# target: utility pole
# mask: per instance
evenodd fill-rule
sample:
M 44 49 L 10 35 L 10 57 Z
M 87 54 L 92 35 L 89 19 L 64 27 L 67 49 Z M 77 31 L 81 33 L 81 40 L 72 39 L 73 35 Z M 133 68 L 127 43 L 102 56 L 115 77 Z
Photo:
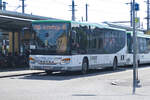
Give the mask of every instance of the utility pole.
M 74 0 L 72 0 L 72 20 L 75 21 L 75 5 Z
M 22 0 L 22 13 L 25 13 L 25 7 L 24 0 Z
M 86 21 L 88 21 L 88 4 L 86 2 Z
M 130 13 L 130 21 L 131 25 L 130 25 L 132 28 L 133 24 L 133 5 L 132 0 L 131 0 L 130 5 L 130 10 L 131 8 Z
M 136 1 L 134 0 L 133 1 L 133 5 L 132 10 L 133 8 L 132 12 L 133 10 L 133 94 L 135 94 L 136 88 L 136 87 L 140 87 L 142 85 L 139 85 L 140 81 L 138 78 L 138 67 L 137 56 L 138 58 L 137 53 L 137 48 L 138 50 L 137 43 L 137 38 L 136 25 L 137 21 L 135 20 L 137 20 L 137 16 L 136 15 L 137 11 L 139 11 L 139 4 L 134 2 Z
M 149 21 L 150 17 L 150 10 L 149 3 L 150 5 L 149 0 L 147 0 L 147 32 L 150 28 L 150 19 Z
M 3 2 L 3 8 L 2 6 L 3 10 L 6 10 L 6 6 L 7 2 Z
M 135 94 L 136 88 L 136 64 L 137 60 L 136 57 L 137 53 L 136 55 L 137 52 L 136 47 L 136 37 L 135 24 L 135 0 L 133 0 L 133 5 L 132 9 L 133 13 L 133 94 Z
M 75 21 L 75 13 L 76 9 L 75 11 L 75 6 L 78 6 L 76 5 L 75 4 L 74 0 L 72 0 L 72 5 L 68 5 L 72 7 L 72 10 L 69 11 L 72 11 L 72 20 Z
M 130 3 L 125 3 L 128 4 L 130 5 L 130 25 L 132 28 L 133 24 L 133 5 L 132 0 L 131 1 Z
M 0 0 L 0 10 L 2 10 L 2 0 Z
M 82 15 L 81 19 L 82 23 L 84 21 L 83 17 Z

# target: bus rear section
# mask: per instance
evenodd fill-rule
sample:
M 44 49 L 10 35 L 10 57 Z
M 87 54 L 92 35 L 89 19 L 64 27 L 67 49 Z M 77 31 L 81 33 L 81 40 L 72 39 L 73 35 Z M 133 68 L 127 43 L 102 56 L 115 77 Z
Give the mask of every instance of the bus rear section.
M 137 32 L 137 63 L 140 64 L 149 64 L 150 62 L 150 35 L 147 35 L 142 32 L 138 31 Z M 128 55 L 127 65 L 132 65 L 133 63 L 133 33 L 130 31 L 128 31 L 127 34 L 127 42 L 128 50 L 127 57 Z

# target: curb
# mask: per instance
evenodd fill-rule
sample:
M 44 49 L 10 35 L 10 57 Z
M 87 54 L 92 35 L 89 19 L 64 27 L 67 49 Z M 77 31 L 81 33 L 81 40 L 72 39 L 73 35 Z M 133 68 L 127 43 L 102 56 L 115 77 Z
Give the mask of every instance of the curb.
M 26 70 L 22 71 L 16 71 L 4 72 L 0 72 L 0 78 L 5 78 L 9 77 L 22 76 L 27 75 L 36 74 L 45 73 L 42 71 L 35 71 L 29 70 Z

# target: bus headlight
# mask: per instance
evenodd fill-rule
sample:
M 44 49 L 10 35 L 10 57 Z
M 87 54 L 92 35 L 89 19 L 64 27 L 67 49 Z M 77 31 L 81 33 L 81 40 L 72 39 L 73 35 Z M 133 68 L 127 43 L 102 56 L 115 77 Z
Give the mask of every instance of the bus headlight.
M 36 62 L 35 61 L 35 59 L 31 57 L 29 57 L 29 61 L 32 63 Z
M 66 64 L 70 63 L 71 59 L 69 58 L 65 58 L 61 60 L 61 64 Z

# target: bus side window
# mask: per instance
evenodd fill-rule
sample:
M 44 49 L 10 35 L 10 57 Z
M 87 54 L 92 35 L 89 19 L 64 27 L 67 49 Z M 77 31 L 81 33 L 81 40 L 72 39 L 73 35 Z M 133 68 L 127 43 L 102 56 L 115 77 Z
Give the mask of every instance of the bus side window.
M 71 42 L 72 50 L 76 50 L 78 47 L 79 46 L 77 42 L 77 35 L 76 37 L 77 33 L 75 29 L 72 30 L 71 40 L 72 44 Z
M 127 47 L 128 53 L 132 53 L 134 51 L 132 50 L 133 48 L 132 45 L 133 47 L 132 42 L 133 42 L 132 38 L 130 34 L 127 34 Z
M 150 50 L 150 39 L 148 37 L 147 42 L 147 51 L 149 54 Z

